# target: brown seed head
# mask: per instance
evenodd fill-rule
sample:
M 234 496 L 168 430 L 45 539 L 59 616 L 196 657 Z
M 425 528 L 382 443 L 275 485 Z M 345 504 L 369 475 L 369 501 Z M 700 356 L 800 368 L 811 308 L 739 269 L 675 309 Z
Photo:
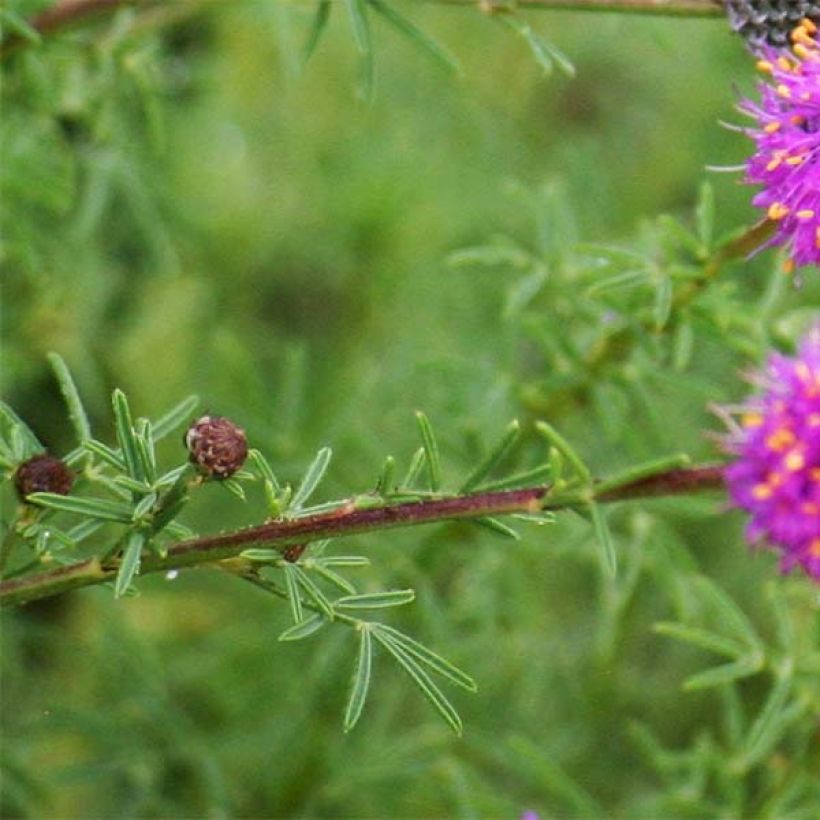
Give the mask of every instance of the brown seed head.
M 228 478 L 241 468 L 247 456 L 247 442 L 244 430 L 225 417 L 206 415 L 194 422 L 186 432 L 184 440 L 190 454 L 190 460 L 197 465 L 207 476 L 217 479 Z
M 50 492 L 68 496 L 74 481 L 74 474 L 63 461 L 46 453 L 33 456 L 19 465 L 15 473 L 15 486 L 19 497 L 23 500 L 30 494 L 36 492 Z

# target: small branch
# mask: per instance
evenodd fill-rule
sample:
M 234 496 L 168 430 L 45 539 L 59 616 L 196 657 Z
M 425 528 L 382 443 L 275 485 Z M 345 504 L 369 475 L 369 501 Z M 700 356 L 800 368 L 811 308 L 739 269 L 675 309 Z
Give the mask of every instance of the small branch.
M 725 15 L 722 0 L 425 0 L 429 3 L 477 8 L 487 14 L 507 13 L 519 9 L 559 10 L 597 12 L 615 12 L 662 16 L 691 17 L 719 17 Z M 33 30 L 42 36 L 48 35 L 106 14 L 126 6 L 142 6 L 157 5 L 160 0 L 59 0 L 54 5 L 30 19 L 29 24 Z M 0 44 L 0 58 L 4 58 L 32 41 L 21 36 L 13 35 Z M 287 0 L 294 5 L 311 5 L 310 0 Z M 201 5 L 209 5 L 209 0 L 200 0 Z M 193 4 L 197 0 L 187 0 Z
M 148 553 L 142 557 L 141 575 L 209 564 L 234 558 L 245 549 L 263 547 L 279 549 L 284 554 L 292 545 L 318 540 L 444 521 L 481 518 L 488 516 L 567 509 L 595 500 L 605 503 L 645 497 L 679 495 L 698 491 L 718 489 L 722 486 L 722 467 L 717 464 L 686 469 L 671 470 L 607 490 L 596 498 L 593 492 L 583 490 L 551 495 L 551 487 L 541 486 L 432 499 L 365 508 L 357 507 L 354 502 L 327 513 L 276 521 L 233 532 L 184 541 L 172 547 L 164 557 Z M 70 566 L 0 582 L 0 605 L 6 606 L 24 603 L 78 587 L 97 584 L 115 578 L 118 567 L 117 560 L 101 565 L 96 558 Z
M 426 1 L 450 5 L 466 5 L 477 6 L 487 13 L 502 13 L 506 10 L 527 9 L 540 9 L 608 12 L 621 12 L 662 16 L 715 17 L 726 15 L 722 0 L 508 0 L 431 0 Z

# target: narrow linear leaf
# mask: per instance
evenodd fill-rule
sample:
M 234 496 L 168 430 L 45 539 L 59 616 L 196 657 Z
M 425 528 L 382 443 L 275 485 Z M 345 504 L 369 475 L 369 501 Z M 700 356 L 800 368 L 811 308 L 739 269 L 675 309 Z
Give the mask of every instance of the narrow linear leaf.
M 334 618 L 334 613 L 333 606 L 324 594 L 310 577 L 300 566 L 293 564 L 292 569 L 296 576 L 300 585 L 304 590 L 308 598 L 314 605 L 320 609 L 326 618 L 331 622 Z
M 327 556 L 315 559 L 315 564 L 327 567 L 364 567 L 370 565 L 370 560 L 364 556 Z M 310 551 L 313 553 L 313 549 Z
M 332 450 L 328 447 L 321 448 L 308 468 L 298 489 L 291 500 L 290 507 L 291 510 L 299 510 L 304 504 L 314 491 L 322 479 L 325 473 L 332 456 Z
M 298 579 L 296 574 L 294 565 L 290 564 L 285 564 L 284 569 L 285 586 L 292 616 L 295 623 L 301 623 L 303 619 L 303 614 L 302 603 L 300 595 Z
M 24 38 L 35 45 L 42 43 L 42 37 L 40 33 L 25 20 L 26 19 L 10 9 L 2 8 L 0 11 L 0 24 L 6 27 L 15 34 Z
M 64 360 L 57 353 L 51 352 L 47 354 L 47 358 L 54 372 L 69 413 L 69 417 L 75 431 L 80 446 L 91 438 L 91 430 L 87 415 L 74 381 Z
M 119 471 L 126 471 L 126 466 L 124 460 L 117 451 L 94 439 L 90 439 L 83 443 L 84 449 L 96 456 L 101 460 L 107 463 Z
M 147 482 L 152 483 L 156 477 L 156 459 L 153 444 L 153 434 L 150 422 L 146 419 L 140 419 L 137 430 L 135 434 L 135 442 L 140 466 Z
M 437 443 L 429 420 L 423 412 L 417 410 L 416 417 L 421 435 L 427 463 L 430 489 L 435 492 L 440 489 L 441 481 L 441 476 L 440 457 Z
M 355 43 L 360 53 L 364 55 L 369 54 L 371 50 L 369 26 L 366 14 L 366 5 L 364 0 L 344 0 L 350 21 Z
M 303 621 L 292 626 L 283 631 L 278 637 L 278 640 L 284 642 L 301 640 L 311 636 L 323 627 L 326 621 L 320 614 L 314 613 Z
M 654 631 L 659 634 L 670 637 L 683 642 L 689 643 L 711 652 L 735 659 L 739 658 L 746 652 L 746 648 L 741 644 L 710 631 L 673 622 L 659 622 L 654 625 Z
M 356 595 L 357 591 L 355 586 L 342 576 L 322 564 L 318 563 L 314 565 L 314 570 L 327 581 L 349 595 Z
M 220 480 L 219 484 L 222 488 L 228 491 L 238 499 L 243 502 L 247 501 L 245 492 L 240 482 L 233 477 Z
M 251 561 L 260 562 L 265 562 L 269 563 L 283 560 L 281 551 L 274 549 L 252 548 L 242 551 L 238 556 Z
M 673 292 L 673 286 L 671 277 L 665 274 L 660 276 L 656 284 L 655 297 L 653 307 L 653 322 L 656 331 L 661 331 L 666 325 L 672 312 Z
M 137 521 L 151 511 L 157 501 L 157 497 L 156 493 L 149 493 L 140 500 L 134 507 L 132 513 L 132 520 Z
M 763 643 L 748 618 L 726 592 L 721 589 L 717 584 L 704 576 L 696 576 L 692 582 L 701 598 L 707 602 L 713 609 L 720 623 L 729 629 L 745 644 L 759 653 L 763 652 Z
M 280 492 L 280 485 L 268 461 L 260 451 L 256 449 L 251 449 L 248 454 L 249 460 L 255 467 L 258 473 L 264 480 L 270 484 L 274 492 Z
M 462 722 L 456 710 L 443 693 L 411 655 L 402 648 L 394 641 L 387 639 L 377 630 L 374 634 L 376 638 L 395 659 L 456 734 L 460 736 L 462 732 Z
M 141 467 L 137 450 L 137 445 L 131 413 L 126 396 L 120 389 L 115 389 L 112 396 L 112 402 L 117 440 L 128 472 L 131 477 L 139 481 L 143 480 L 145 477 Z
M 591 483 L 592 479 L 591 473 L 583 461 L 574 449 L 564 437 L 548 423 L 543 421 L 537 421 L 535 425 L 536 430 L 555 447 L 556 447 L 573 467 L 578 475 L 587 483 Z
M 376 486 L 376 494 L 383 496 L 388 495 L 395 489 L 395 474 L 396 464 L 395 460 L 392 456 L 388 456 L 385 460 L 383 467 Z
M 181 425 L 190 422 L 195 411 L 199 403 L 199 398 L 195 395 L 190 395 L 173 407 L 153 423 L 153 433 L 154 441 L 159 441 L 175 430 Z
M 520 535 L 516 530 L 497 519 L 492 517 L 480 517 L 482 518 L 471 519 L 473 523 L 498 535 L 515 540 L 520 540 Z
M 316 49 L 324 33 L 331 14 L 332 6 L 331 0 L 321 0 L 317 5 L 316 10 L 303 51 L 302 59 L 303 67 L 309 61 Z
M 527 471 L 511 475 L 505 478 L 490 482 L 484 483 L 480 486 L 482 491 L 491 491 L 512 488 L 520 486 L 527 486 L 534 483 L 540 483 L 547 479 L 552 479 L 554 476 L 554 469 L 552 465 L 542 465 Z
M 601 561 L 604 569 L 611 577 L 615 577 L 617 570 L 617 556 L 612 536 L 607 522 L 603 508 L 599 505 L 594 503 L 589 505 L 589 510 L 591 514 L 592 520 L 600 550 Z
M 22 445 L 21 452 L 14 452 L 15 460 L 22 460 L 30 456 L 43 451 L 45 449 L 36 436 L 28 426 L 15 412 L 11 407 L 0 399 L 0 416 L 12 433 L 16 431 Z
M 766 756 L 781 736 L 789 721 L 793 716 L 794 710 L 787 709 L 787 703 L 792 687 L 792 678 L 790 674 L 784 674 L 777 678 L 759 714 L 750 727 L 746 741 L 744 745 L 743 756 L 747 766 L 752 765 Z
M 711 687 L 724 685 L 755 674 L 761 670 L 763 665 L 763 659 L 757 656 L 751 656 L 742 658 L 736 662 L 713 667 L 703 672 L 690 677 L 685 682 L 683 688 L 688 691 L 693 691 Z
M 514 419 L 507 428 L 499 442 L 492 448 L 468 477 L 459 489 L 461 493 L 468 492 L 478 487 L 481 483 L 510 451 L 520 437 L 520 423 Z
M 410 20 L 402 15 L 392 6 L 380 0 L 369 0 L 369 5 L 386 20 L 428 54 L 448 71 L 454 74 L 461 74 L 462 70 L 460 64 L 450 51 Z
M 595 490 L 597 496 L 616 488 L 671 470 L 687 466 L 692 462 L 687 454 L 676 454 L 671 456 L 657 459 L 634 466 L 596 484 Z
M 426 453 L 423 447 L 415 452 L 412 458 L 406 474 L 400 486 L 404 488 L 411 488 L 418 476 L 426 461 Z
M 133 532 L 128 535 L 122 560 L 118 570 L 115 586 L 115 597 L 118 598 L 123 596 L 130 586 L 133 578 L 138 574 L 142 550 L 144 542 L 144 537 L 141 533 Z
M 39 492 L 28 495 L 27 500 L 39 506 L 63 512 L 73 513 L 87 517 L 124 523 L 131 523 L 132 507 L 127 504 L 101 499 L 90 499 L 59 495 L 54 493 Z
M 478 688 L 474 679 L 450 662 L 424 645 L 407 635 L 392 627 L 385 624 L 373 624 L 373 630 L 379 632 L 387 639 L 392 640 L 400 645 L 402 649 L 410 654 L 434 672 L 445 677 L 454 684 L 474 693 Z
M 415 592 L 411 589 L 407 589 L 363 594 L 348 596 L 337 599 L 334 603 L 334 608 L 343 610 L 378 609 L 404 605 L 411 603 L 415 598 Z
M 359 631 L 360 639 L 358 656 L 354 672 L 350 695 L 347 705 L 344 718 L 344 731 L 348 732 L 354 728 L 361 715 L 370 686 L 372 662 L 372 641 L 369 627 L 365 623 Z

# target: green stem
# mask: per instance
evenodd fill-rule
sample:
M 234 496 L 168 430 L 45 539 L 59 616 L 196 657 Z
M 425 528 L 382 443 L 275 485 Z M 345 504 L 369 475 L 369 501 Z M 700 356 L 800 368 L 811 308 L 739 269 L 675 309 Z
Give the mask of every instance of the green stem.
M 545 510 L 571 509 L 595 501 L 603 503 L 657 496 L 669 496 L 721 488 L 723 481 L 723 468 L 719 464 L 680 469 L 672 469 L 606 489 L 597 497 L 593 487 L 556 492 L 549 485 L 435 498 L 363 508 L 351 503 L 332 511 L 291 519 L 280 520 L 232 532 L 183 541 L 170 549 L 166 555 L 147 554 L 142 558 L 141 575 L 215 563 L 234 558 L 246 549 L 264 547 L 278 549 L 284 553 L 289 547 L 311 541 L 452 520 L 472 519 L 516 513 L 534 513 Z M 0 582 L 0 606 L 15 605 L 53 595 L 66 589 L 96 584 L 113 579 L 117 573 L 119 561 L 113 560 L 101 565 L 94 559 L 70 566 Z

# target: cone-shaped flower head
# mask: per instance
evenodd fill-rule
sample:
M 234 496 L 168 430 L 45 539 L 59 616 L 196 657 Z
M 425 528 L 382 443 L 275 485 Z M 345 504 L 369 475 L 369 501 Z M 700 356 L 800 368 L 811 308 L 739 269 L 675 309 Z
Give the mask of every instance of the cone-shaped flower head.
M 753 49 L 767 43 L 781 47 L 787 45 L 790 33 L 801 20 L 807 18 L 820 24 L 820 3 L 815 0 L 725 0 L 725 5 L 732 28 L 740 34 Z
M 765 47 L 760 50 L 759 69 L 769 75 L 772 82 L 762 83 L 760 102 L 745 100 L 740 109 L 757 120 L 758 127 L 746 130 L 758 148 L 746 164 L 746 181 L 764 186 L 753 198 L 753 204 L 765 210 L 768 217 L 776 223 L 776 230 L 768 245 L 785 245 L 790 253 L 785 267 L 791 272 L 796 266 L 820 263 L 820 47 L 816 41 L 817 29 L 812 21 L 806 20 L 792 32 L 792 51 Z
M 761 378 L 763 392 L 751 398 L 738 428 L 728 438 L 728 448 L 736 457 L 726 471 L 725 478 L 732 501 L 751 515 L 746 534 L 753 543 L 764 541 L 782 551 L 782 568 L 787 571 L 798 565 L 816 580 L 820 582 L 820 323 L 806 336 L 795 358 L 777 354 L 772 355 Z

